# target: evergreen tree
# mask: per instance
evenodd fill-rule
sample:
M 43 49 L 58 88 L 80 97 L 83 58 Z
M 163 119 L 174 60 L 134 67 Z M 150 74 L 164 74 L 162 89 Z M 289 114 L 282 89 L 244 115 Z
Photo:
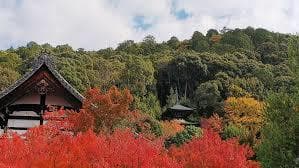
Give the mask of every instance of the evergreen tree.
M 299 115 L 295 99 L 289 95 L 285 93 L 278 93 L 270 95 L 267 102 L 268 104 L 265 114 L 266 121 L 264 126 L 262 129 L 262 142 L 257 151 L 257 155 L 258 159 L 262 164 L 264 168 L 283 167 L 294 168 L 298 166 L 295 162 L 296 155 L 297 149 L 296 142 L 298 127 Z

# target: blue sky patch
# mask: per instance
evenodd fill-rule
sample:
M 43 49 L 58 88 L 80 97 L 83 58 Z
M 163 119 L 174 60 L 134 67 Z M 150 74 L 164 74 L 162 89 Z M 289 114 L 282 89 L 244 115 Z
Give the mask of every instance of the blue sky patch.
M 187 13 L 184 9 L 180 9 L 182 10 L 176 11 L 175 10 L 174 14 L 176 18 L 176 19 L 180 20 L 184 20 L 191 16 L 191 14 Z
M 190 17 L 191 17 L 191 14 L 189 13 L 184 9 L 179 9 L 177 2 L 177 0 L 172 0 L 171 7 L 171 14 L 175 16 L 177 20 L 185 20 Z
M 139 15 L 135 16 L 134 15 L 133 21 L 133 25 L 135 29 L 147 30 L 148 29 L 151 27 L 152 27 L 152 23 L 148 23 L 146 20 L 145 16 Z

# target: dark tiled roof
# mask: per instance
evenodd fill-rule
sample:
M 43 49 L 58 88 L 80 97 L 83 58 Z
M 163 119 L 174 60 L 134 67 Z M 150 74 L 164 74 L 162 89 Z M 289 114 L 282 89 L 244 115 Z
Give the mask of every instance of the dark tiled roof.
M 37 60 L 36 59 L 32 70 L 24 75 L 12 85 L 4 90 L 0 93 L 0 100 L 2 99 L 11 92 L 17 88 L 23 83 L 26 81 L 33 75 L 44 65 L 48 66 L 47 67 L 50 71 L 57 79 L 62 85 L 65 89 L 66 89 L 76 98 L 81 102 L 83 102 L 84 98 L 81 94 L 66 81 L 55 69 L 55 66 L 53 61 L 50 56 L 44 54 L 40 56 L 39 56 Z
M 177 104 L 169 108 L 172 110 L 179 110 L 186 111 L 190 111 L 194 110 L 194 109 L 180 105 L 181 104 Z

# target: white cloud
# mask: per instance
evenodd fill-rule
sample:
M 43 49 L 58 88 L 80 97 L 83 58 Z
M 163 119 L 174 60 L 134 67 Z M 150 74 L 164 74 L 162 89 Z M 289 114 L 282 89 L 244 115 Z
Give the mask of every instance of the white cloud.
M 131 39 L 139 41 L 146 35 L 151 34 L 155 36 L 158 41 L 167 40 L 174 35 L 181 39 L 189 38 L 196 29 L 204 33 L 210 28 L 220 29 L 224 26 L 231 28 L 239 27 L 243 28 L 248 26 L 259 27 L 263 27 L 273 31 L 285 32 L 292 33 L 299 32 L 299 1 L 293 0 L 228 0 L 224 1 L 212 0 L 207 1 L 201 0 L 153 0 L 149 1 L 143 0 L 58 0 L 0 0 L 0 48 L 3 49 L 13 46 L 23 45 L 30 41 L 35 41 L 39 43 L 48 43 L 55 45 L 67 43 L 75 48 L 98 49 L 108 47 L 114 47 L 120 42 L 127 39 Z M 153 25 L 145 30 L 134 28 L 134 18 L 136 15 L 145 17 L 145 22 Z M 178 20 L 173 16 L 172 9 L 173 1 L 176 1 L 176 10 L 183 10 L 192 15 L 184 20 Z

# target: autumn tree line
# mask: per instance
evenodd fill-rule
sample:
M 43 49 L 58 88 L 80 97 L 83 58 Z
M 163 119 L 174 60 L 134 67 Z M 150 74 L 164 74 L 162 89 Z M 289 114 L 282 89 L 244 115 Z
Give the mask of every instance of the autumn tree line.
M 77 151 L 71 151 L 85 158 L 87 163 L 82 161 L 81 165 L 115 167 L 122 164 L 104 157 L 121 157 L 128 160 L 123 160 L 124 166 L 137 167 L 153 164 L 157 167 L 239 167 L 298 167 L 299 144 L 298 79 L 299 36 L 272 32 L 261 28 L 256 29 L 250 27 L 243 29 L 223 29 L 219 31 L 211 29 L 204 35 L 196 30 L 190 39 L 182 40 L 172 36 L 168 41 L 158 43 L 153 36 L 146 36 L 141 43 L 129 40 L 119 43 L 115 49 L 111 48 L 101 49 L 97 51 L 86 51 L 82 48 L 75 50 L 67 44 L 54 47 L 49 44 L 38 44 L 34 42 L 30 42 L 25 46 L 0 51 L 0 72 L 1 76 L 0 89 L 4 89 L 32 68 L 35 58 L 44 52 L 52 55 L 57 69 L 68 82 L 85 95 L 86 99 L 80 113 L 74 113 L 70 111 L 58 111 L 57 115 L 64 115 L 69 116 L 63 121 L 57 121 L 50 115 L 49 120 L 53 120 L 55 124 L 41 128 L 36 128 L 26 134 L 27 142 L 15 135 L 14 143 L 3 137 L 1 151 L 10 146 L 14 151 L 23 148 L 13 148 L 16 142 L 27 151 L 26 155 L 31 152 L 40 152 L 56 145 L 67 146 L 60 139 L 71 140 L 74 144 L 68 144 L 69 149 L 79 144 L 83 147 Z M 168 108 L 177 103 L 196 109 L 194 113 L 188 117 L 187 121 L 200 123 L 201 128 L 191 126 L 183 127 L 175 121 L 161 121 L 161 115 Z M 115 153 L 122 148 L 131 149 L 133 153 L 137 151 L 141 154 L 135 157 L 131 161 L 125 153 Z M 33 164 L 39 165 L 43 159 L 53 164 L 60 158 L 49 155 Z M 136 144 L 142 145 L 145 149 L 136 149 L 129 141 L 121 142 L 115 140 L 120 137 L 130 140 Z M 36 151 L 31 147 L 37 139 L 42 140 L 44 146 L 35 147 L 40 151 Z M 8 161 L 15 154 L 10 152 L 7 156 L 7 162 L 0 162 L 4 165 L 14 164 Z M 148 155 L 153 154 L 153 160 L 148 160 L 140 155 Z M 229 161 L 230 158 L 223 157 L 224 152 L 227 156 L 234 156 L 236 162 Z M 71 166 L 61 160 L 56 162 L 64 166 Z M 58 125 L 69 131 L 62 131 L 53 125 Z M 107 151 L 100 154 L 90 150 Z M 74 154 L 70 154 L 67 158 L 72 161 Z M 94 157 L 85 153 L 87 151 L 94 153 Z M 49 129 L 56 134 L 44 133 Z M 24 160 L 22 164 L 29 165 L 28 160 Z M 113 149 L 108 144 L 118 146 Z M 98 145 L 107 147 L 98 149 Z M 91 104 L 98 104 L 95 109 Z M 49 141 L 47 137 L 55 137 Z M 87 143 L 86 139 L 93 139 Z

